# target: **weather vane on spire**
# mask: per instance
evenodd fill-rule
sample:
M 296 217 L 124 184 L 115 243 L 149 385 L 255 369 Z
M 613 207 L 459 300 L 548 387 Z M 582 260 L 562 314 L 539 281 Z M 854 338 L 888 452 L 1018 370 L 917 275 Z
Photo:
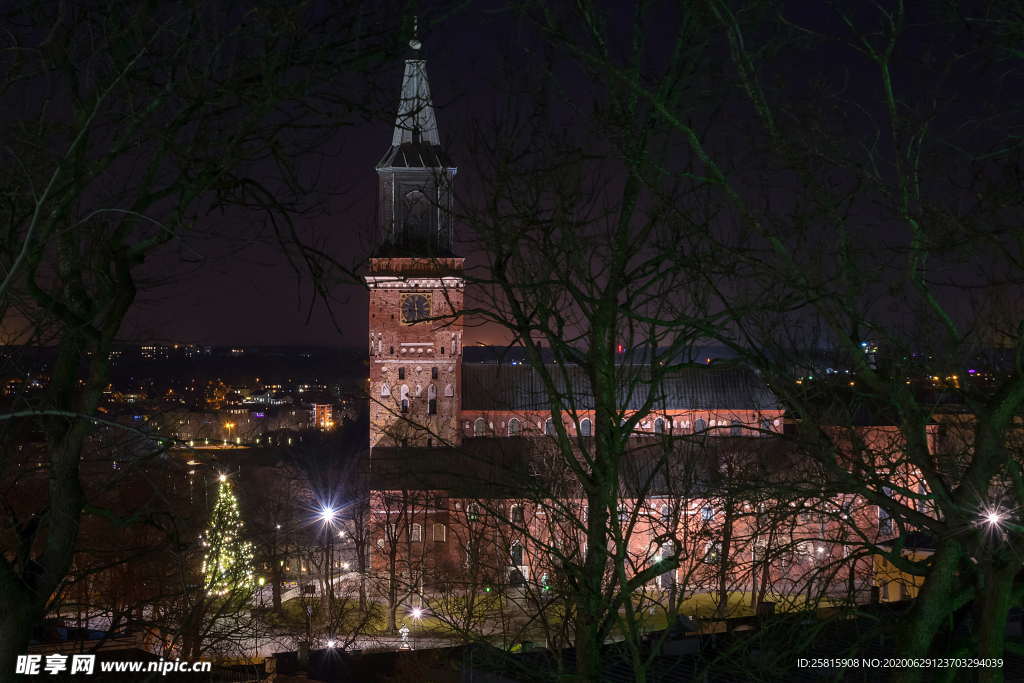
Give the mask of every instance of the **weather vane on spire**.
M 419 50 L 421 47 L 421 43 L 418 38 L 418 16 L 414 16 L 414 23 L 412 39 L 408 43 L 411 49 L 415 50 Z

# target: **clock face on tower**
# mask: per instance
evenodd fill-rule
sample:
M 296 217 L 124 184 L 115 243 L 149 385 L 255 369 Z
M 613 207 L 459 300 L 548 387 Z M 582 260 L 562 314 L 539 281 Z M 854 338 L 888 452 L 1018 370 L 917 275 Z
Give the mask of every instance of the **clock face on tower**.
M 403 323 L 412 324 L 430 317 L 430 300 L 428 295 L 420 294 L 404 294 L 401 300 L 401 318 Z

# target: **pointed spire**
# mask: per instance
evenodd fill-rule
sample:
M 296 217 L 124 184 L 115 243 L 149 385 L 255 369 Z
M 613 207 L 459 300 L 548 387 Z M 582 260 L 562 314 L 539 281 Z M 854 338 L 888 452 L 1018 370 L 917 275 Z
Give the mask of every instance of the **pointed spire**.
M 413 54 L 405 60 L 405 67 L 398 114 L 396 121 L 392 144 L 396 147 L 404 143 L 421 143 L 440 145 L 440 141 L 426 73 L 426 63 L 419 52 L 422 47 L 418 34 L 418 16 L 414 21 L 413 38 L 408 42 Z

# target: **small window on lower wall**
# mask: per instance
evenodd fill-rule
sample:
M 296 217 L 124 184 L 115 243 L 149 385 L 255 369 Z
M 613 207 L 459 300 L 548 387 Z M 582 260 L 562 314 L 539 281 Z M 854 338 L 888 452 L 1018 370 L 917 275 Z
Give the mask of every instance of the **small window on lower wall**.
M 433 540 L 436 542 L 446 542 L 446 526 L 441 523 L 435 523 L 433 526 Z

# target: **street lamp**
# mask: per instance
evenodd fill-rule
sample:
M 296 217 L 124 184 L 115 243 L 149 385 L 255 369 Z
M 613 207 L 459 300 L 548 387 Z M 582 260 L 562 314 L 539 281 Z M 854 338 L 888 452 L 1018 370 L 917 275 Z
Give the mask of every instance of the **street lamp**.
M 258 661 L 260 656 L 259 645 L 259 615 L 263 608 L 263 590 L 265 583 L 265 577 L 261 576 L 258 579 L 258 606 L 255 621 L 255 657 Z
M 324 525 L 330 527 L 327 533 L 327 565 L 328 611 L 330 611 L 333 601 L 334 596 L 333 575 L 333 555 L 334 521 L 338 515 L 338 511 L 334 507 L 329 505 L 321 506 L 320 514 L 320 518 Z

